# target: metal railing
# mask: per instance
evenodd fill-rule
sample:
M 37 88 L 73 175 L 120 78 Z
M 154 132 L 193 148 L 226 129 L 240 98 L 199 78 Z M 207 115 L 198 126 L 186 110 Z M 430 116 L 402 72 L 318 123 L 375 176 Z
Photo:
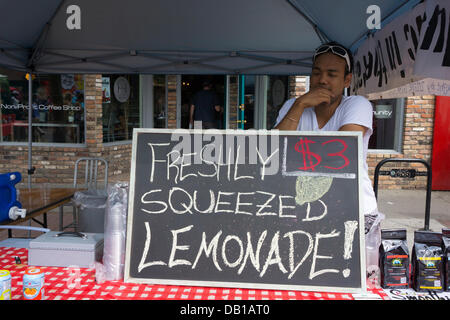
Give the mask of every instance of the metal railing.
M 426 200 L 425 207 L 424 230 L 429 230 L 430 222 L 431 189 L 432 179 L 432 174 L 431 167 L 428 162 L 422 159 L 414 159 L 392 158 L 384 159 L 378 163 L 375 169 L 374 176 L 374 189 L 375 197 L 378 198 L 378 186 L 379 176 L 382 175 L 389 176 L 393 178 L 409 178 L 413 179 L 418 176 L 427 176 Z M 420 163 L 424 165 L 427 171 L 426 172 L 418 171 L 414 169 L 397 168 L 388 170 L 381 170 L 382 166 L 389 162 L 398 163 Z

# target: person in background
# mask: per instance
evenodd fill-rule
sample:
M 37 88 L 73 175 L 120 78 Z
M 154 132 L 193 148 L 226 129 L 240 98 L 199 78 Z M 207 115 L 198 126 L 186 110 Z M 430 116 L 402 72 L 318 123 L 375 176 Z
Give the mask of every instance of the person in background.
M 221 108 L 219 100 L 217 96 L 211 89 L 211 82 L 205 81 L 202 85 L 203 89 L 195 94 L 192 100 L 190 108 L 190 128 L 194 128 L 194 121 L 201 121 L 203 129 L 208 129 L 217 128 L 217 123 L 216 114 L 221 111 Z

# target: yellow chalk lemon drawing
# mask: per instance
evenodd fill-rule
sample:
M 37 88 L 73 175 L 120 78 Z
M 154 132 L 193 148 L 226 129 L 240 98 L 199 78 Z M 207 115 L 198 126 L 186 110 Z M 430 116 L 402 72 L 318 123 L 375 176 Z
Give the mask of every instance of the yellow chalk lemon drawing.
M 329 191 L 330 188 L 333 181 L 333 177 L 319 176 L 298 176 L 296 182 L 296 195 L 295 200 L 298 205 L 302 205 L 306 203 L 310 203 L 318 200 Z

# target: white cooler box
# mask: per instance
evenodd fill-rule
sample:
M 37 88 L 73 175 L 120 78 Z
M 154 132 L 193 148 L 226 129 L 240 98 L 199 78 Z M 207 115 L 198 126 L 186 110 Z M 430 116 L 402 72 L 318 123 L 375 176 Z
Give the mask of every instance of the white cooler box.
M 103 233 L 92 233 L 62 232 L 50 231 L 30 241 L 28 253 L 28 265 L 35 266 L 75 267 L 86 268 L 93 268 L 96 261 L 101 261 L 103 254 L 103 249 L 104 237 Z

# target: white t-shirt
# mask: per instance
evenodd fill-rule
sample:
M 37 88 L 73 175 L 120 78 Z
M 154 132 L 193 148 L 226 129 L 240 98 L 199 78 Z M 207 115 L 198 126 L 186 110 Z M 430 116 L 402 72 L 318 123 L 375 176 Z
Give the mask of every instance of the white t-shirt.
M 368 175 L 367 154 L 369 139 L 372 133 L 372 126 L 373 108 L 370 102 L 365 98 L 361 96 L 343 96 L 340 104 L 333 115 L 323 127 L 319 128 L 314 108 L 313 107 L 305 109 L 300 119 L 297 130 L 302 131 L 338 131 L 343 125 L 350 124 L 354 124 L 361 125 L 368 128 L 363 136 L 363 164 L 362 183 L 363 197 L 362 206 L 364 214 L 368 214 L 377 210 L 377 204 L 371 181 Z M 281 122 L 297 98 L 293 98 L 286 101 L 280 110 L 276 121 L 276 125 Z

